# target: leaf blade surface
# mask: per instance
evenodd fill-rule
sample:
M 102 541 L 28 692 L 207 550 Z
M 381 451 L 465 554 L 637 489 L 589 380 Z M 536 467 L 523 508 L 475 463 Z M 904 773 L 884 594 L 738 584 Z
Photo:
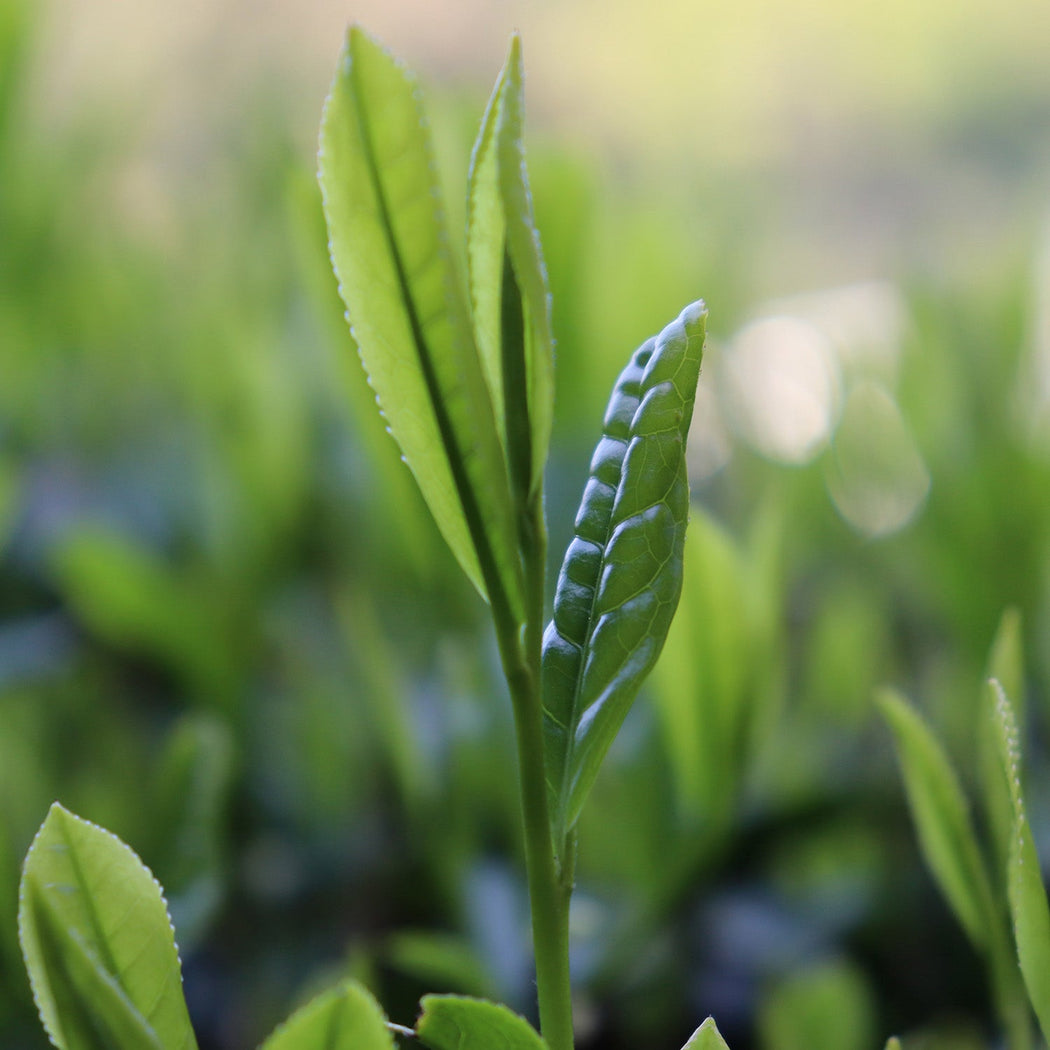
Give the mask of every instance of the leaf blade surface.
M 395 1045 L 382 1010 L 371 995 L 355 982 L 348 981 L 317 996 L 296 1012 L 272 1033 L 259 1050 L 393 1050 Z
M 575 535 L 566 552 L 554 600 L 554 615 L 543 637 L 543 669 L 545 760 L 556 843 L 572 828 L 599 767 L 640 686 L 658 657 L 681 592 L 683 550 L 689 498 L 684 452 L 700 367 L 705 333 L 706 307 L 698 301 L 636 352 L 618 380 L 609 405 L 576 520 Z
M 547 1044 L 527 1021 L 503 1005 L 483 1000 L 457 996 L 431 996 L 422 999 L 423 1012 L 417 1024 L 417 1036 L 431 1050 L 546 1050 Z
M 78 1002 L 85 1017 L 99 1016 L 83 998 L 87 987 L 96 989 L 101 997 L 99 1010 L 109 1010 L 126 1032 L 140 1031 L 139 1040 L 129 1045 L 154 1045 L 167 1050 L 196 1050 L 196 1042 L 182 993 L 180 965 L 174 936 L 160 887 L 138 857 L 114 835 L 69 813 L 56 803 L 39 831 L 26 859 L 20 890 L 19 934 L 41 1020 L 53 1039 L 64 1031 L 58 1003 Z
M 478 590 L 491 601 L 497 585 L 515 617 L 521 617 L 523 588 L 510 489 L 491 402 L 452 259 L 434 176 L 430 145 L 414 81 L 389 54 L 355 26 L 350 30 L 322 120 L 318 165 L 333 262 L 355 342 L 386 421 L 447 543 Z

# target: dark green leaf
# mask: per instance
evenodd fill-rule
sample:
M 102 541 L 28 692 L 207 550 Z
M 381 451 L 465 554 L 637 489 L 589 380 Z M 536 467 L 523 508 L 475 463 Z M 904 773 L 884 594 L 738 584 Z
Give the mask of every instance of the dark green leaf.
M 417 1033 L 421 1041 L 431 1050 L 546 1050 L 546 1043 L 529 1023 L 504 1006 L 483 1000 L 452 996 L 427 996 L 422 1001 L 423 1012 L 417 1024 Z
M 880 706 L 895 735 L 898 755 L 913 816 L 924 856 L 941 889 L 971 940 L 978 948 L 986 946 L 992 934 L 992 925 L 997 922 L 988 874 L 978 848 L 971 817 L 959 783 L 946 755 L 921 718 L 902 698 L 888 691 L 879 695 Z
M 704 343 L 706 309 L 700 301 L 684 309 L 678 318 L 636 352 L 614 388 L 575 524 L 575 536 L 567 550 L 555 594 L 554 615 L 543 639 L 543 691 L 545 710 L 545 758 L 556 842 L 572 827 L 600 765 L 641 684 L 658 657 L 673 616 L 682 586 L 682 558 L 690 497 L 684 455 Z
M 523 77 L 520 38 L 513 35 L 509 55 L 491 96 L 473 152 L 469 179 L 467 245 L 475 334 L 498 418 L 512 475 L 527 497 L 540 490 L 553 417 L 554 374 L 549 295 L 526 172 L 523 136 Z
M 1020 967 L 1028 995 L 1040 1024 L 1044 1039 L 1050 1042 L 1050 908 L 1030 827 L 1026 814 L 1021 785 L 1021 756 L 1017 726 L 1010 702 L 998 681 L 992 680 L 987 687 L 994 697 L 996 717 L 1000 733 L 1001 758 L 1009 782 L 1014 819 L 1008 874 L 1008 893 Z
M 294 1014 L 267 1039 L 259 1050 L 394 1050 L 395 1045 L 380 1007 L 366 990 L 354 982 L 347 982 L 316 997 Z
M 430 146 L 414 81 L 386 51 L 357 27 L 351 28 L 322 119 L 319 161 L 332 260 L 360 355 L 388 424 L 447 542 L 476 587 L 494 602 L 498 596 L 516 619 L 522 616 L 522 577 L 513 502 L 493 408 L 452 261 L 434 177 Z
M 182 994 L 179 959 L 160 887 L 135 854 L 114 836 L 54 804 L 26 858 L 20 890 L 19 930 L 23 952 L 41 1018 L 54 1043 L 66 1050 L 106 1045 L 126 1050 L 149 1046 L 170 1050 L 194 1050 L 196 1043 Z M 113 1043 L 94 1041 L 106 1032 Z

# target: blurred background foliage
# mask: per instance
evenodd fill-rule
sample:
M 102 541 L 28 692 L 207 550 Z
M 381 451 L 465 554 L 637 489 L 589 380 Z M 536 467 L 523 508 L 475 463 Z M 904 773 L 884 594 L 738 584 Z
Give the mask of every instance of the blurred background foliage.
M 454 229 L 461 221 L 466 155 L 510 28 L 523 29 L 529 75 L 531 174 L 554 296 L 559 411 L 548 483 L 553 562 L 563 549 L 610 384 L 632 349 L 698 294 L 710 303 L 712 332 L 691 442 L 694 508 L 681 612 L 658 670 L 619 739 L 584 818 L 573 934 L 582 1047 L 676 1046 L 711 1012 L 735 1050 L 875 1046 L 894 1031 L 916 1046 L 987 1046 L 994 1033 L 980 966 L 922 868 L 873 688 L 891 682 L 917 700 L 964 771 L 974 771 L 980 679 L 1003 610 L 1023 623 L 1035 838 L 1050 845 L 1050 785 L 1045 760 L 1050 690 L 1050 28 L 1043 0 L 833 4 L 826 0 L 743 0 L 734 4 L 573 2 L 143 3 L 0 0 L 0 1044 L 18 1050 L 44 1046 L 19 958 L 14 924 L 20 860 L 53 798 L 131 842 L 168 889 L 202 1050 L 251 1046 L 300 998 L 339 972 L 366 979 L 397 1020 L 409 1023 L 422 990 L 491 994 L 528 1011 L 532 993 L 508 710 L 484 611 L 443 547 L 380 421 L 350 346 L 329 269 L 313 167 L 313 135 L 346 20 L 363 20 L 423 75 Z

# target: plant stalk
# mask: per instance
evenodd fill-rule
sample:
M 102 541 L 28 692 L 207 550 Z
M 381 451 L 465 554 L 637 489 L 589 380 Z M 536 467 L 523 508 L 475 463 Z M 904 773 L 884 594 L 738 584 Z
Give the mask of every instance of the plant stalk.
M 552 839 L 543 750 L 541 665 L 546 539 L 540 500 L 537 496 L 523 516 L 522 545 L 527 585 L 527 623 L 519 636 L 510 624 L 497 624 L 500 647 L 513 704 L 519 771 L 519 779 L 541 1033 L 550 1050 L 573 1050 L 574 1042 L 569 957 L 569 906 L 572 887 L 561 877 Z

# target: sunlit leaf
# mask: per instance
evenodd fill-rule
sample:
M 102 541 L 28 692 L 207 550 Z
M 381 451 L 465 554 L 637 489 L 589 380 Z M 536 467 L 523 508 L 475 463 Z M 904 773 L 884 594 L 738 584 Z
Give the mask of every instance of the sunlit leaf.
M 693 1034 L 683 1048 L 683 1050 L 729 1050 L 727 1044 L 721 1035 L 713 1018 L 709 1016 Z
M 197 1047 L 182 994 L 180 967 L 172 930 L 159 885 L 133 852 L 110 833 L 77 817 L 56 804 L 51 809 L 26 858 L 20 890 L 19 930 L 23 952 L 41 1018 L 53 1042 L 64 1050 L 101 1047 L 135 1050 L 140 1047 L 191 1050 Z
M 515 618 L 522 616 L 522 584 L 513 503 L 493 409 L 463 297 L 458 285 L 436 187 L 430 145 L 415 84 L 407 72 L 377 43 L 357 27 L 351 28 L 324 111 L 320 136 L 319 173 L 329 231 L 331 254 L 354 339 L 386 420 L 447 542 L 476 587 L 493 601 L 499 596 Z
M 946 898 L 973 943 L 981 948 L 987 944 L 991 935 L 991 926 L 996 920 L 988 874 L 978 848 L 971 817 L 958 780 L 943 750 L 921 718 L 903 699 L 886 690 L 877 699 L 894 733 L 909 802 L 925 859 Z
M 426 996 L 422 1001 L 423 1012 L 417 1024 L 416 1030 L 421 1042 L 431 1050 L 545 1050 L 546 1043 L 528 1022 L 504 1006 L 483 1000 L 452 996 Z
M 394 1050 L 395 1043 L 387 1026 L 385 1015 L 374 999 L 364 988 L 353 982 L 346 983 L 319 995 L 295 1013 L 266 1040 L 259 1050 Z
M 987 687 L 993 695 L 1000 734 L 1001 756 L 1009 783 L 1014 820 L 1008 872 L 1008 894 L 1021 973 L 1045 1040 L 1050 1041 L 1050 908 L 1030 827 L 1026 814 L 1021 784 L 1021 755 L 1017 726 L 1009 699 L 998 681 L 992 680 Z
M 526 496 L 534 494 L 541 484 L 553 418 L 554 373 L 549 294 L 527 177 L 523 137 L 523 71 L 519 36 L 512 36 L 509 55 L 491 96 L 474 148 L 469 179 L 467 245 L 475 334 L 498 418 L 513 477 Z
M 647 341 L 634 355 L 617 382 L 604 421 L 603 436 L 596 449 L 555 594 L 553 619 L 545 632 L 543 650 L 543 691 L 545 710 L 545 756 L 556 842 L 572 827 L 600 765 L 639 688 L 660 653 L 679 598 L 689 495 L 684 453 L 704 344 L 706 309 L 699 301 L 688 307 L 656 337 Z

